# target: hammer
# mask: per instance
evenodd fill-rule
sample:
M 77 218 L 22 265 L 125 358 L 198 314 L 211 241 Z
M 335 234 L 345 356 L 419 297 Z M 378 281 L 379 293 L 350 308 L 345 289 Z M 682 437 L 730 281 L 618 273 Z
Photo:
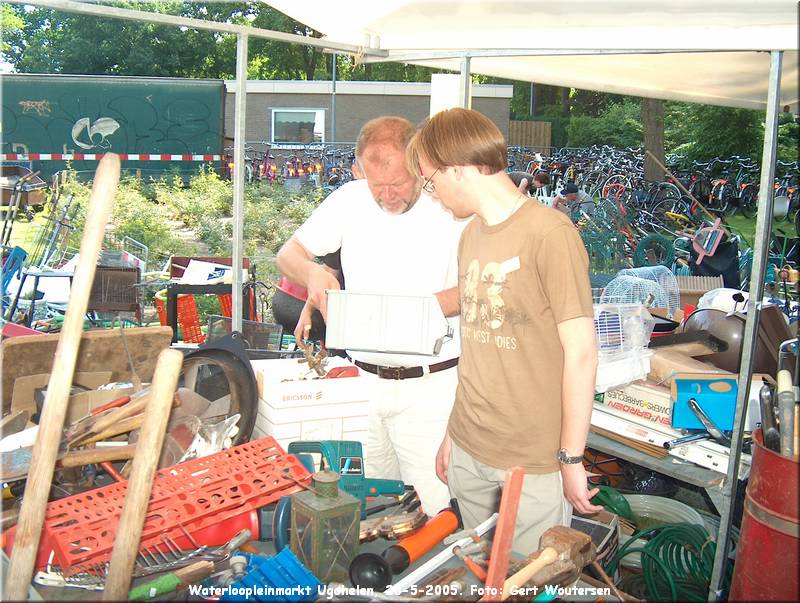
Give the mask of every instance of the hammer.
M 540 540 L 539 554 L 534 560 L 506 580 L 502 589 L 501 601 L 506 599 L 511 595 L 513 590 L 517 589 L 526 583 L 543 569 L 557 561 L 565 561 L 573 563 L 579 571 L 593 561 L 596 555 L 596 550 L 589 535 L 574 529 L 561 526 L 556 526 L 545 531 Z

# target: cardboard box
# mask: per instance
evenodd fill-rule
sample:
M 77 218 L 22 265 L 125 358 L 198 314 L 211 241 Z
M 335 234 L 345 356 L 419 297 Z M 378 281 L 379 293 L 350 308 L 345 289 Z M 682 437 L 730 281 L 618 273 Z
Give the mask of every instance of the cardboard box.
M 294 440 L 352 440 L 361 441 L 365 448 L 368 436 L 370 381 L 362 376 L 335 379 L 303 378 L 308 372 L 308 364 L 298 363 L 298 359 L 271 359 L 252 361 L 257 380 L 260 398 L 253 439 L 269 435 L 273 436 L 284 449 Z M 352 366 L 346 359 L 330 357 L 327 367 Z
M 110 382 L 112 372 L 76 372 L 73 377 L 73 384 L 88 388 L 90 391 L 82 392 L 69 397 L 65 425 L 69 425 L 89 414 L 91 410 L 124 396 L 133 393 L 133 387 L 109 390 L 96 390 L 96 388 Z M 39 374 L 16 378 L 14 383 L 11 406 L 11 411 L 28 410 L 32 416 L 37 413 L 34 395 L 35 390 L 46 387 L 50 378 L 50 374 Z M 29 426 L 34 424 L 29 422 Z
M 596 560 L 602 565 L 614 556 L 619 548 L 619 516 L 604 510 L 592 515 L 586 516 L 573 514 L 570 527 L 590 535 L 597 550 Z M 616 583 L 619 579 L 619 564 L 614 576 L 610 576 Z
M 327 302 L 328 307 L 326 335 L 326 344 L 328 348 L 392 353 L 438 355 L 445 341 L 453 338 L 454 334 L 451 326 L 443 314 L 440 304 L 434 295 L 389 295 L 341 290 L 329 290 Z
M 654 423 L 670 426 L 672 419 L 672 401 L 669 389 L 646 381 L 636 381 L 622 388 L 605 392 L 602 403 L 606 406 L 621 411 L 630 416 L 631 420 L 645 424 Z
M 722 276 L 677 276 L 675 277 L 680 293 L 680 304 L 682 309 L 686 305 L 690 305 L 696 307 L 700 298 L 707 292 L 716 289 L 724 287 Z

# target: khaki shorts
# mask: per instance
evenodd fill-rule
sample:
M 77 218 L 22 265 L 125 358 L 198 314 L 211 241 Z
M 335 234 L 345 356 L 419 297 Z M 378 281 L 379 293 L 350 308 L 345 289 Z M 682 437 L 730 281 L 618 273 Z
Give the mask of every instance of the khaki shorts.
M 525 474 L 515 528 L 513 551 L 525 556 L 538 549 L 541 536 L 549 528 L 557 525 L 570 526 L 572 509 L 564 497 L 560 471 L 546 474 Z M 505 479 L 505 471 L 483 464 L 453 442 L 447 476 L 451 494 L 457 498 L 465 529 L 472 529 L 498 511 L 502 486 Z

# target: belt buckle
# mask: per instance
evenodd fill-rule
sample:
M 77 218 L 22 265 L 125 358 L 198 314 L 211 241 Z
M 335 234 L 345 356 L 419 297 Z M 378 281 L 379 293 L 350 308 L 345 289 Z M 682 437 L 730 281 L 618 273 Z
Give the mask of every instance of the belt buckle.
M 385 379 L 400 380 L 404 378 L 403 373 L 405 369 L 404 367 L 394 367 L 378 366 L 378 377 Z

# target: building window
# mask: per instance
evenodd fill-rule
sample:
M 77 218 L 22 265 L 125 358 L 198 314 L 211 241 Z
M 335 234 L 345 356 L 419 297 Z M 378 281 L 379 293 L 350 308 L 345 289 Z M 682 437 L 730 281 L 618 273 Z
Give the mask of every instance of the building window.
M 325 109 L 272 109 L 272 144 L 300 144 L 325 143 Z

